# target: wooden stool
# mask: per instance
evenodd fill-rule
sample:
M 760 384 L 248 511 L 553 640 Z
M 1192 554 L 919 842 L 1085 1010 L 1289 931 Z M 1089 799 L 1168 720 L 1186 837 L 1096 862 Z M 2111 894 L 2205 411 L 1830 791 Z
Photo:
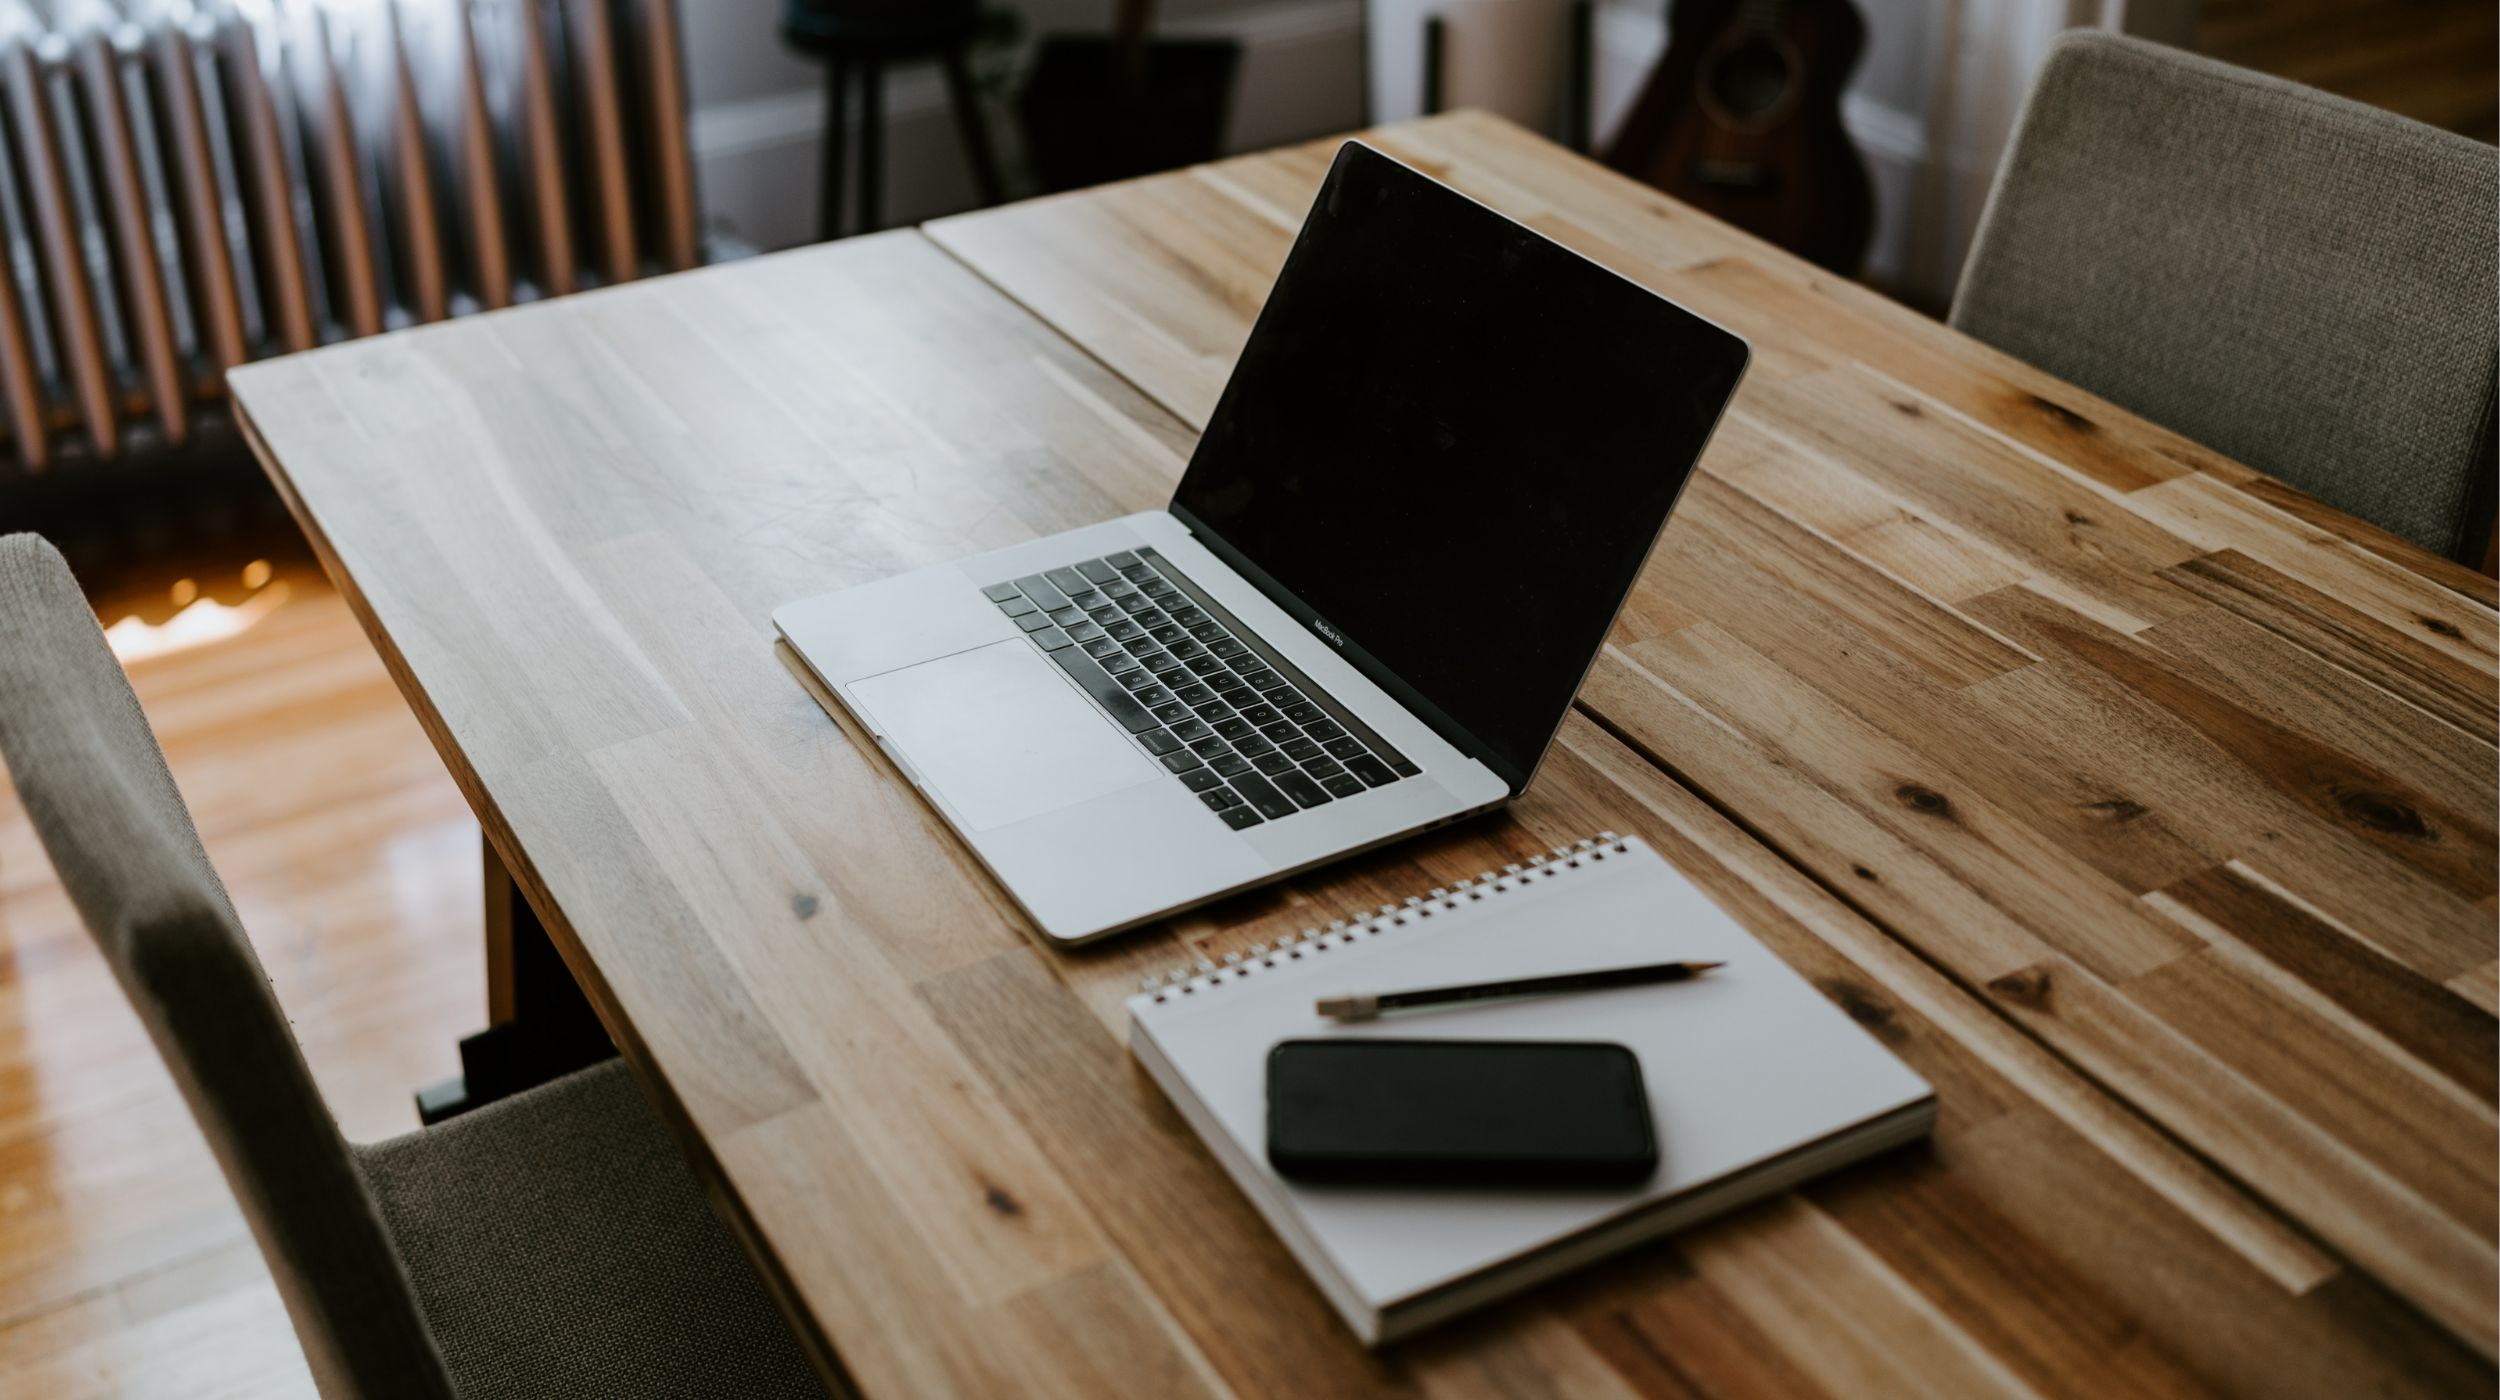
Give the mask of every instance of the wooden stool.
M 942 67 L 959 135 L 983 204 L 1002 200 L 1001 180 L 970 77 L 968 54 L 979 27 L 978 0 L 784 0 L 781 37 L 790 48 L 825 62 L 829 74 L 818 226 L 820 239 L 842 236 L 849 129 L 847 91 L 854 72 L 860 79 L 858 231 L 875 231 L 880 225 L 883 140 L 882 82 L 884 69 L 892 63 L 935 59 Z

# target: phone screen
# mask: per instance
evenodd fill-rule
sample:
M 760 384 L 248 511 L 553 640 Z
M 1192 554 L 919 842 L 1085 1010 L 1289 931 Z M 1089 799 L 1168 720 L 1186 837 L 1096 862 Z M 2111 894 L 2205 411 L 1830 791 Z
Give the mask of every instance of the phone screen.
M 1279 1173 L 1303 1180 L 1481 1184 L 1619 1184 L 1643 1181 L 1657 1168 L 1658 1146 L 1636 1055 L 1611 1043 L 1412 1040 L 1351 1038 L 1283 1041 L 1268 1056 L 1268 1153 Z

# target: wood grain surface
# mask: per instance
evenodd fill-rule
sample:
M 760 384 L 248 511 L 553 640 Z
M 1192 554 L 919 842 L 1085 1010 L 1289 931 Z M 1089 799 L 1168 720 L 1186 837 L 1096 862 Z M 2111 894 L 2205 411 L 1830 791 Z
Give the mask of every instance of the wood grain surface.
M 207 530 L 170 547 L 162 533 L 125 550 L 81 551 L 75 564 L 118 639 L 136 694 L 332 1112 L 351 1139 L 368 1142 L 417 1128 L 410 1088 L 459 1072 L 456 1038 L 478 1026 L 481 983 L 476 826 L 354 617 L 281 524 L 270 539 Z M 56 877 L 34 827 L 0 772 L 0 1396 L 66 1400 L 127 1400 L 145 1396 L 315 1400 L 316 1392 L 282 1301 L 224 1178 L 170 1073 Z M 250 624 L 219 639 L 174 645 L 202 613 L 170 618 L 187 593 L 204 606 L 237 605 Z M 237 572 L 265 550 L 275 555 L 274 581 L 256 585 Z M 153 655 L 125 634 L 135 621 L 167 626 Z
M 1756 370 L 1536 787 L 1512 809 L 1089 950 L 1049 949 L 881 758 L 776 657 L 768 611 L 779 602 L 1164 502 L 1330 153 L 1319 145 L 347 345 L 235 375 L 245 425 L 503 856 L 830 1372 L 869 1394 L 2487 1394 L 2493 1383 L 2493 645 L 2490 583 L 2365 531 L 2172 437 L 1487 119 L 1461 114 L 1393 130 L 1384 145 L 1752 337 Z M 1481 870 L 1604 828 L 1644 834 L 1940 1089 L 1937 1138 L 1374 1356 L 1361 1350 L 1126 1052 L 1123 1001 L 1140 972 Z

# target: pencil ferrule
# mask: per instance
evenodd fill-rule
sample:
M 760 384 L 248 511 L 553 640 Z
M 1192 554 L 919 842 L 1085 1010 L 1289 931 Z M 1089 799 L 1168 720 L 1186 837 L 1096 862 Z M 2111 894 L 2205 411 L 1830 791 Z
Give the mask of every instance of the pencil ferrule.
M 1354 995 L 1319 999 L 1315 1010 L 1324 1017 L 1341 1021 L 1373 1020 L 1381 1010 L 1381 999 L 1374 995 Z

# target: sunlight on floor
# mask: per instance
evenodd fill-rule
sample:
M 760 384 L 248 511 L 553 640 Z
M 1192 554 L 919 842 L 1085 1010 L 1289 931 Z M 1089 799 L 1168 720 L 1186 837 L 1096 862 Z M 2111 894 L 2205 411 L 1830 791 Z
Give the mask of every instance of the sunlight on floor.
M 180 787 L 334 1114 L 356 1138 L 383 1137 L 415 1126 L 410 1090 L 457 1070 L 456 1041 L 484 1019 L 476 828 L 463 800 L 347 608 L 300 546 L 259 539 L 237 548 L 92 559 L 80 570 Z M 285 1311 L 225 1182 L 162 1062 L 53 876 L 41 842 L 0 774 L 0 1308 L 0 1395 L 85 1400 L 207 1395 L 312 1397 L 314 1390 Z
M 114 654 L 124 665 L 239 636 L 283 604 L 291 591 L 285 581 L 272 582 L 272 567 L 267 560 L 254 560 L 241 571 L 242 581 L 251 594 L 231 605 L 202 595 L 195 580 L 186 578 L 175 583 L 168 592 L 178 611 L 160 623 L 149 623 L 134 611 L 103 629 Z

